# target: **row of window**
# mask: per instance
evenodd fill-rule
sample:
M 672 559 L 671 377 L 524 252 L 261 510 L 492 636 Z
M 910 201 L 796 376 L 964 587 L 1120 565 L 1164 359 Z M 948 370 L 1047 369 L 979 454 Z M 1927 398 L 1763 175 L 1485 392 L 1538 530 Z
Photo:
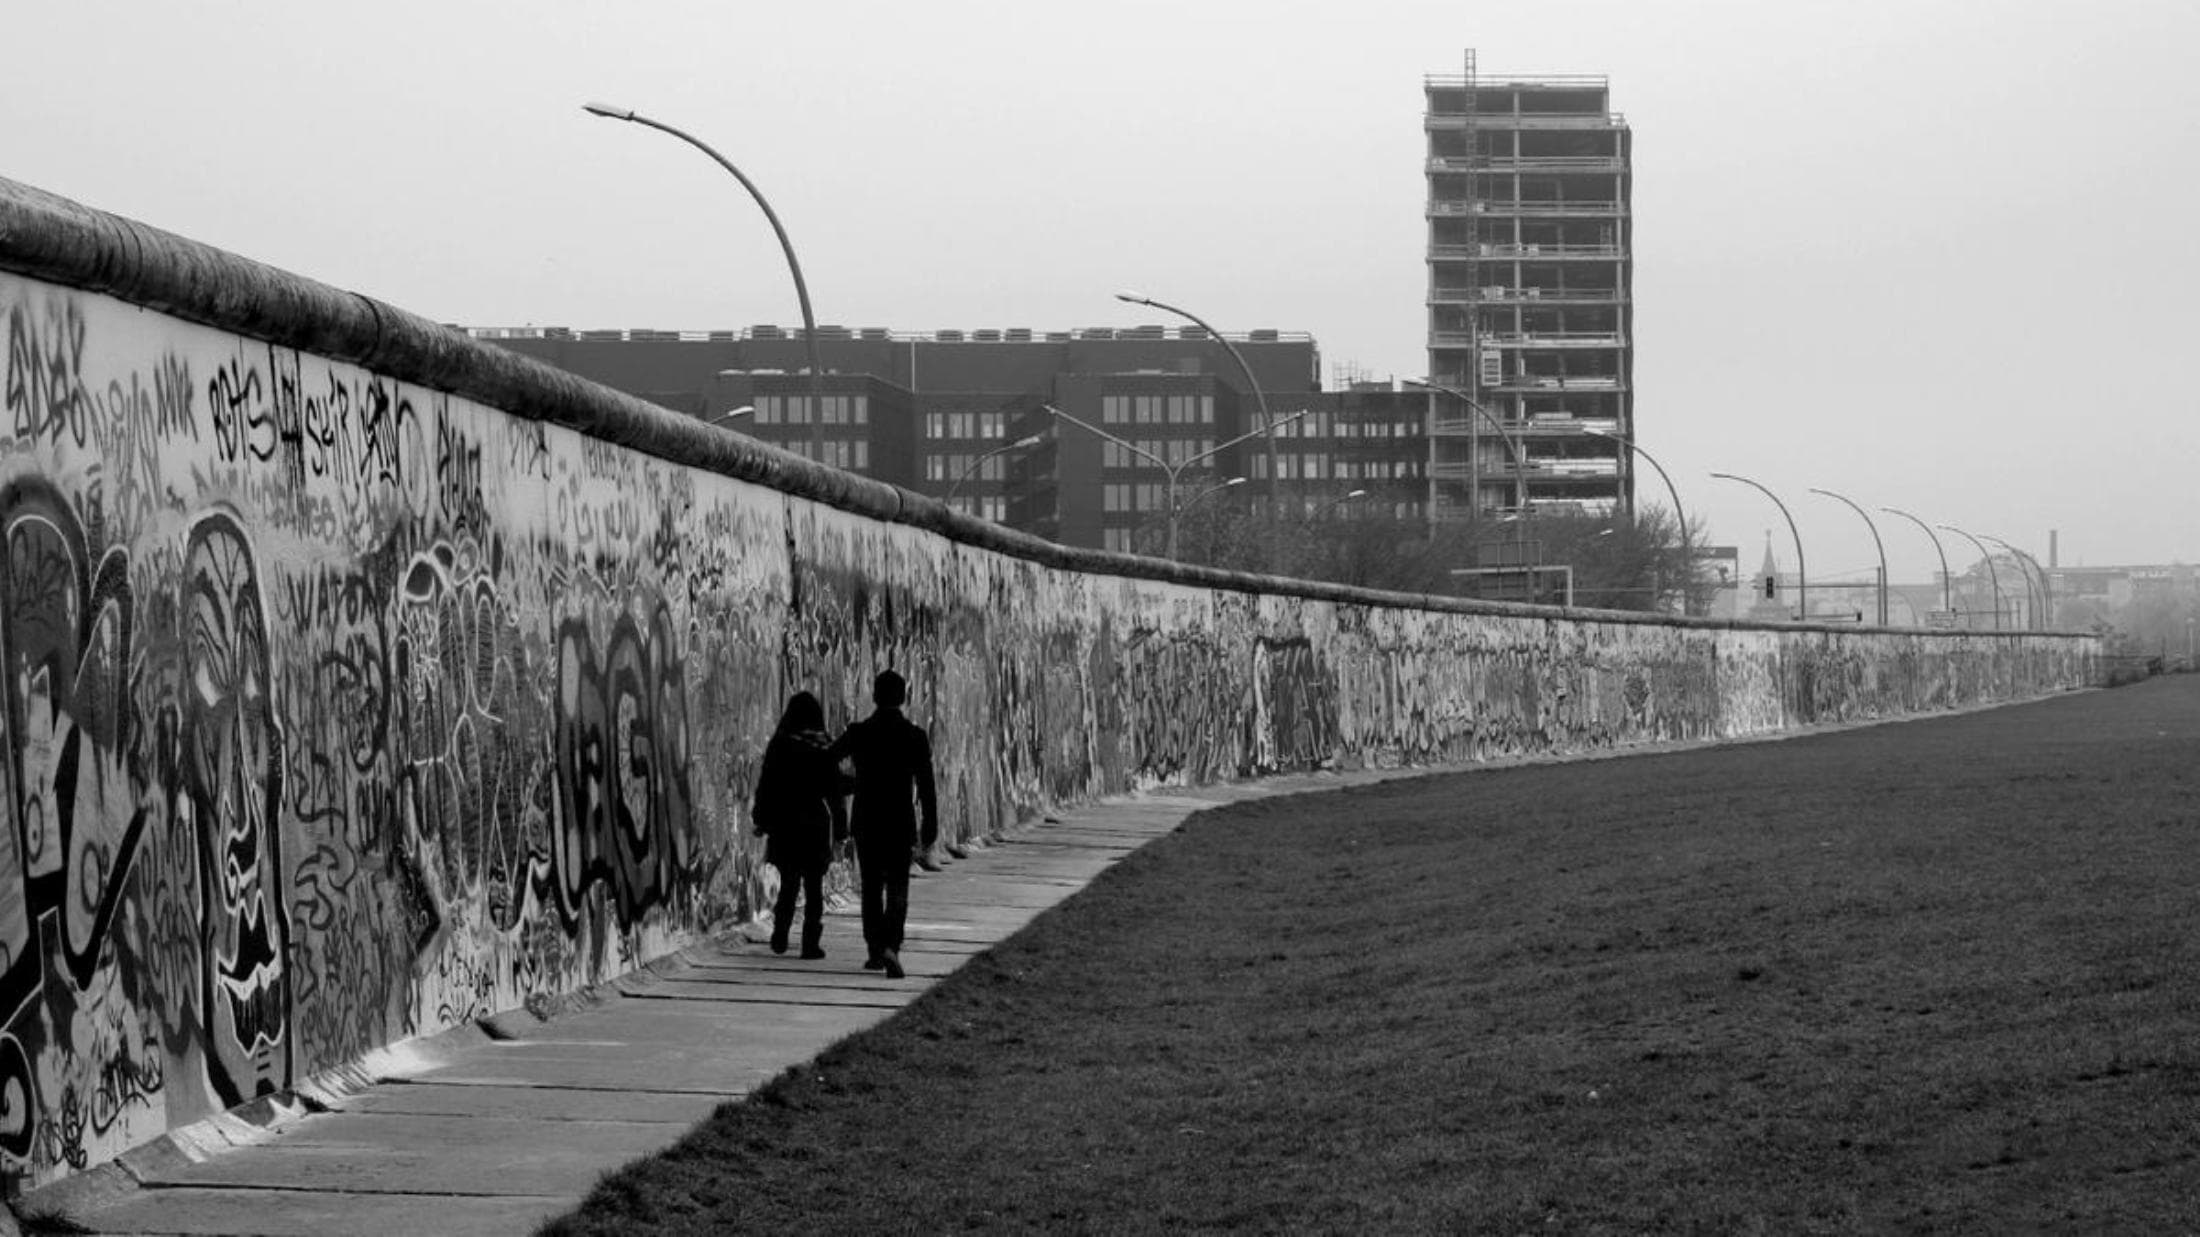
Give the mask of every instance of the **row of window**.
M 817 444 L 819 450 L 813 454 L 812 443 L 805 439 L 790 439 L 773 444 L 795 453 L 844 470 L 861 471 L 869 468 L 869 442 L 865 440 L 825 440 Z
M 1156 458 L 1167 461 L 1170 466 L 1178 466 L 1212 453 L 1217 445 L 1212 439 L 1136 440 L 1134 450 L 1122 443 L 1110 441 L 1103 443 L 1102 462 L 1105 468 L 1131 468 L 1152 467 Z
M 925 476 L 927 480 L 952 482 L 969 474 L 969 481 L 999 481 L 1005 479 L 1007 463 L 1005 455 L 986 456 L 979 462 L 981 453 L 949 453 L 945 454 L 927 454 L 925 458 Z M 975 464 L 976 472 L 970 472 Z
M 1211 424 L 1214 420 L 1213 397 L 1205 395 L 1109 395 L 1102 398 L 1102 421 L 1106 424 Z
M 754 401 L 756 424 L 810 425 L 812 397 L 806 395 L 760 395 Z M 821 423 L 828 425 L 868 425 L 868 397 L 861 395 L 820 396 Z
M 925 432 L 928 439 L 1001 439 L 1007 437 L 1008 412 L 996 410 L 991 411 L 937 412 L 926 414 Z
M 1424 460 L 1333 460 L 1327 453 L 1294 454 L 1285 452 L 1276 457 L 1277 476 L 1281 479 L 1391 480 L 1420 477 L 1424 472 Z M 1250 476 L 1256 480 L 1265 480 L 1270 475 L 1266 452 L 1256 452 L 1250 459 Z
M 1109 512 L 1164 510 L 1167 503 L 1167 486 L 1160 484 L 1109 483 L 1103 486 L 1103 510 Z M 1185 494 L 1187 498 L 1199 491 L 1193 490 Z
M 1000 495 L 977 495 L 963 494 L 957 496 L 953 504 L 956 510 L 995 522 L 1005 521 L 1007 514 L 1007 497 Z

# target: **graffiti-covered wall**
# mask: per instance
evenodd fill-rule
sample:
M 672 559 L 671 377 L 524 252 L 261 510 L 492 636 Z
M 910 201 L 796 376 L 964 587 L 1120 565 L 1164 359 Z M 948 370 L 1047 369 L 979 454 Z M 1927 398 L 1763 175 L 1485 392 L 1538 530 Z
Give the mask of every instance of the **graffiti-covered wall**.
M 806 464 L 487 349 L 409 315 L 0 181 L 0 320 L 7 332 L 0 470 L 0 1175 L 37 1186 L 387 1043 L 599 982 L 757 908 L 770 891 L 744 812 L 761 747 L 788 691 L 811 688 L 844 723 L 881 667 L 904 669 L 939 758 L 944 826 L 952 836 L 993 835 L 1054 804 L 1135 787 L 1335 764 L 1427 762 L 1773 730 L 1803 721 L 1903 714 L 2090 683 L 2099 652 L 2088 639 L 1754 629 L 1464 606 L 1228 577 L 1045 546 L 949 515 L 925 500 Z

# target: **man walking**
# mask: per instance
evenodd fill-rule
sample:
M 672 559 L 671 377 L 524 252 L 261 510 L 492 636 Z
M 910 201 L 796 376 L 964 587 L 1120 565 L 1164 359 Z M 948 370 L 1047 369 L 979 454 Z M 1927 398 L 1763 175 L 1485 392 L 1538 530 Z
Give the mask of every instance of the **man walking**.
M 905 975 L 898 955 L 903 941 L 912 858 L 919 843 L 928 850 L 938 838 L 935 784 L 928 735 L 902 714 L 907 692 L 904 678 L 891 669 L 878 674 L 873 690 L 874 713 L 851 725 L 831 748 L 831 754 L 853 759 L 856 781 L 851 827 L 859 861 L 863 931 L 869 955 L 863 967 L 884 970 L 889 978 L 900 979 Z

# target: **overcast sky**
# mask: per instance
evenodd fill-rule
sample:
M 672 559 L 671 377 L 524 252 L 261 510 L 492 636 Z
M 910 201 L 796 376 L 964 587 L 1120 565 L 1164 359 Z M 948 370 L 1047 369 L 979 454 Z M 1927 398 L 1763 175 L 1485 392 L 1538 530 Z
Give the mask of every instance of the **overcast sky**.
M 584 115 L 592 98 L 641 110 L 711 141 L 758 183 L 788 225 L 822 322 L 898 329 L 1123 326 L 1157 319 L 1110 296 L 1125 286 L 1184 305 L 1226 329 L 1312 332 L 1327 363 L 1410 377 L 1425 372 L 1422 77 L 1461 72 L 1463 48 L 1477 47 L 1483 74 L 1602 73 L 1634 129 L 1639 441 L 1671 469 L 1686 507 L 1754 565 L 1780 516 L 1757 492 L 1707 474 L 1741 472 L 1779 491 L 1800 523 L 1813 579 L 1869 575 L 1874 553 L 1862 522 L 1813 486 L 2045 551 L 2058 528 L 2064 564 L 2191 560 L 2200 555 L 2200 422 L 2191 375 L 2200 343 L 2200 10 L 2194 0 L 1655 0 L 1094 2 L 469 3 L 465 1 L 178 3 L 77 1 L 11 8 L 0 91 L 0 173 L 449 322 L 696 329 L 800 322 L 783 260 L 763 219 L 725 173 L 669 136 Z M 1934 554 L 1915 526 L 1887 517 L 1881 526 L 1897 581 L 1928 579 Z

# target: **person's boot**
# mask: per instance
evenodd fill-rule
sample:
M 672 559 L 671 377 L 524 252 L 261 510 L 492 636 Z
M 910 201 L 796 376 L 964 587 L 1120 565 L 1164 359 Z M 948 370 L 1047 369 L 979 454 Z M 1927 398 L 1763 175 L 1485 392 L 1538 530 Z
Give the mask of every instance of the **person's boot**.
M 880 954 L 873 952 L 862 965 L 864 970 L 883 970 L 887 965 L 884 957 Z
M 883 954 L 883 964 L 885 972 L 887 978 L 897 980 L 904 978 L 905 972 L 898 957 L 898 951 L 888 950 Z
M 785 954 L 789 946 L 788 928 L 776 926 L 768 944 L 774 954 Z
M 821 946 L 820 939 L 817 935 L 806 934 L 803 942 L 800 956 L 806 960 L 821 960 L 827 956 Z
M 927 872 L 938 872 L 943 870 L 943 865 L 938 861 L 930 847 L 925 847 L 916 853 L 915 862 L 918 867 Z

